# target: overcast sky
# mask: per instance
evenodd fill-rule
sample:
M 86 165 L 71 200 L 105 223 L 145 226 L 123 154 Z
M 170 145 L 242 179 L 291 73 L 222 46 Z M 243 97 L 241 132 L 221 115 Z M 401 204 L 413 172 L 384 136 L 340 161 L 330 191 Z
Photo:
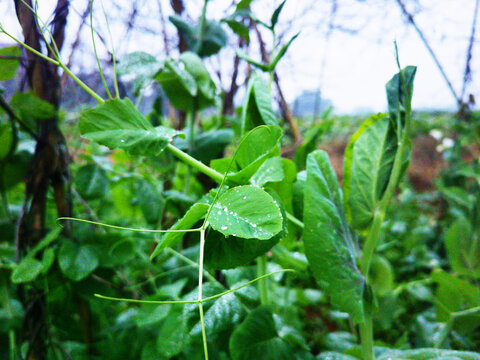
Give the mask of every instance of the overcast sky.
M 288 100 L 292 101 L 304 90 L 315 90 L 320 88 L 324 97 L 330 99 L 339 113 L 350 113 L 363 110 L 384 111 L 386 106 L 384 84 L 396 71 L 393 41 L 398 41 L 401 65 L 418 65 L 413 106 L 418 109 L 455 109 L 455 101 L 430 56 L 413 28 L 406 25 L 401 13 L 394 0 L 338 0 L 338 6 L 333 23 L 342 29 L 334 30 L 328 38 L 328 25 L 331 20 L 331 0 L 288 0 L 280 20 L 280 33 L 290 36 L 301 30 L 301 34 L 292 46 L 287 57 L 278 65 L 281 83 Z M 465 55 L 471 28 L 475 0 L 411 0 L 406 2 L 419 10 L 416 19 L 443 65 L 457 92 L 460 92 L 465 64 Z M 125 23 L 131 11 L 133 0 L 103 0 L 112 28 L 114 43 L 120 56 L 131 51 L 142 50 L 160 57 L 165 55 L 158 5 L 162 5 L 165 17 L 172 13 L 168 0 L 137 0 L 139 11 L 134 31 L 125 36 Z M 67 58 L 79 24 L 79 15 L 85 8 L 86 0 L 72 0 L 65 54 Z M 0 0 L 0 20 L 7 29 L 18 36 L 19 30 L 13 9 L 13 0 Z M 93 66 L 89 33 L 89 28 L 84 28 L 82 35 L 82 46 L 77 54 L 75 66 Z M 472 62 L 473 80 L 468 91 L 480 99 L 480 45 L 476 40 Z M 231 0 L 210 0 L 207 17 L 219 19 L 232 11 Z M 223 74 L 228 74 L 231 67 L 233 49 L 223 50 L 221 57 L 214 57 L 206 61 L 210 69 L 221 68 Z M 272 10 L 279 0 L 255 0 L 253 8 L 260 18 L 267 20 Z M 106 35 L 105 23 L 100 4 L 97 0 L 94 22 L 96 30 Z M 187 11 L 194 18 L 199 15 L 203 0 L 185 0 Z M 41 16 L 47 20 L 56 0 L 41 0 Z M 227 85 L 230 80 L 224 76 L 221 80 Z M 4 36 L 0 36 L 0 43 L 8 42 Z M 256 55 L 256 43 L 251 43 Z M 173 29 L 169 24 L 167 30 L 173 33 Z

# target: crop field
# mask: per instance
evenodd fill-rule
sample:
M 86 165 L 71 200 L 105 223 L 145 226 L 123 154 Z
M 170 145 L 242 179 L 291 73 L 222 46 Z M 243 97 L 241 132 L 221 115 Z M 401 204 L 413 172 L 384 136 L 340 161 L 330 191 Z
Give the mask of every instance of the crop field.
M 423 69 L 402 62 L 402 46 L 392 41 L 394 71 L 384 81 L 386 110 L 380 113 L 338 114 L 333 106 L 317 107 L 310 116 L 295 115 L 283 94 L 278 69 L 302 33 L 285 35 L 279 30 L 286 1 L 277 1 L 268 13 L 254 11 L 255 0 L 234 1 L 221 21 L 208 17 L 218 0 L 198 1 L 201 10 L 198 19 L 185 15 L 183 1 L 158 1 L 176 13 L 163 21 L 174 32 L 155 35 L 173 38 L 174 46 L 161 59 L 144 50 L 115 52 L 116 25 L 109 26 L 109 8 L 87 0 L 76 40 L 92 45 L 90 72 L 77 70 L 74 40 L 69 58 L 63 50 L 74 1 L 56 0 L 52 15 L 43 16 L 38 3 L 27 0 L 12 0 L 14 14 L 0 21 L 0 69 L 0 359 L 11 360 L 375 360 L 480 360 L 480 113 L 475 107 L 475 94 L 468 94 L 477 20 L 474 16 L 462 93 L 453 91 L 458 107 L 452 110 L 415 110 L 416 83 Z M 233 50 L 226 88 L 221 68 L 213 59 L 225 61 L 227 49 Z M 409 1 L 394 1 L 406 15 Z M 108 47 L 108 60 L 102 58 L 101 47 Z M 411 15 L 408 23 L 423 34 Z M 260 51 L 249 48 L 253 36 Z M 101 25 L 94 22 L 94 12 L 100 13 Z M 247 69 L 243 84 L 238 72 Z M 18 35 L 10 24 L 20 26 Z M 88 36 L 80 36 L 83 26 Z

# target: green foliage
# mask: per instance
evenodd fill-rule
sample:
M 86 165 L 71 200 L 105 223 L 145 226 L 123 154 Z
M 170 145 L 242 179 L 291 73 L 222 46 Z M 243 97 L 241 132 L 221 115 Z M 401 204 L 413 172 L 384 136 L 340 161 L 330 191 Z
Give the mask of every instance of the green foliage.
M 356 253 L 354 235 L 348 227 L 345 217 L 341 192 L 337 184 L 337 179 L 328 159 L 328 155 L 322 151 L 315 151 L 308 156 L 307 163 L 307 178 L 305 186 L 304 205 L 304 221 L 306 230 L 304 234 L 305 252 L 316 280 L 332 298 L 333 302 L 341 309 L 348 312 L 356 322 L 363 322 L 363 299 L 364 279 L 356 265 Z
M 12 79 L 16 75 L 19 64 L 20 63 L 21 49 L 19 46 L 12 46 L 10 47 L 4 47 L 0 49 L 0 81 L 4 81 Z
M 261 125 L 277 125 L 278 123 L 276 116 L 272 108 L 272 104 L 268 88 L 263 81 L 258 75 L 252 75 L 248 83 L 247 94 L 245 98 L 245 103 L 243 107 L 242 122 L 244 130 L 248 130 Z
M 178 133 L 178 132 L 172 129 L 160 126 L 155 128 L 139 113 L 130 100 L 113 99 L 105 102 L 92 109 L 86 110 L 80 115 L 79 128 L 81 133 L 85 138 L 95 141 L 112 149 L 119 149 L 128 151 L 131 155 L 159 155 Z

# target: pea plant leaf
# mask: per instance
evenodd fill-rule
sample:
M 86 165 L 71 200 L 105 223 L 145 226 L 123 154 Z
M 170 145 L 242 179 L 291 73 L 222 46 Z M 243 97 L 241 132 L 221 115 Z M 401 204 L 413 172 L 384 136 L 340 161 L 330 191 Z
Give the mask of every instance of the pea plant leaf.
M 282 131 L 280 127 L 275 125 L 269 126 L 262 125 L 255 128 L 250 131 L 241 138 L 232 163 L 231 158 L 225 158 L 212 161 L 211 166 L 216 170 L 225 174 L 228 170 L 227 184 L 232 185 L 240 185 L 248 183 L 249 180 L 265 161 L 269 158 L 281 155 L 278 146 L 282 136 Z
M 342 195 L 337 183 L 336 175 L 330 163 L 326 152 L 318 150 L 309 155 L 307 161 L 307 177 L 304 192 L 304 220 L 305 228 L 303 237 L 305 246 L 305 253 L 312 269 L 314 277 L 332 299 L 332 303 L 337 305 L 343 311 L 348 312 L 355 322 L 363 322 L 363 292 L 365 280 L 356 265 L 356 252 L 353 235 L 347 224 L 343 207 Z
M 16 284 L 30 282 L 36 279 L 41 272 L 43 267 L 42 263 L 38 260 L 31 257 L 27 257 L 20 262 L 15 268 L 11 276 L 11 281 Z
M 74 281 L 79 281 L 85 278 L 99 266 L 99 258 L 97 253 L 92 245 L 81 245 L 68 241 L 63 243 L 62 247 L 60 249 L 58 257 L 58 262 L 61 270 L 66 277 Z
M 229 345 L 231 355 L 233 360 L 247 360 L 254 359 L 277 360 L 290 360 L 295 357 L 289 343 L 282 339 L 277 330 L 272 311 L 268 306 L 260 306 L 249 313 L 244 322 L 236 328 L 231 337 Z
M 395 125 L 397 133 L 401 135 L 405 122 L 406 109 L 410 109 L 413 92 L 413 84 L 417 68 L 414 66 L 408 66 L 392 77 L 392 78 L 386 85 L 387 98 L 389 111 L 392 123 Z
M 213 229 L 218 231 L 227 236 L 233 235 L 246 239 L 256 238 L 254 239 L 266 240 L 271 238 L 282 230 L 283 218 L 278 203 L 265 191 L 256 186 L 238 186 L 227 191 L 220 196 L 213 206 L 208 218 L 208 220 Z
M 480 278 L 480 237 L 478 233 L 473 230 L 469 221 L 461 215 L 449 228 L 445 236 L 445 245 L 449 261 L 453 269 L 457 274 L 476 278 Z
M 380 360 L 439 360 L 480 360 L 480 354 L 472 352 L 464 351 L 458 351 L 442 349 L 430 348 L 423 348 L 425 349 L 405 350 L 391 350 L 387 351 L 378 358 Z
M 15 130 L 8 124 L 0 124 L 0 162 L 7 158 L 11 153 L 12 149 L 11 149 L 14 144 L 15 139 L 14 136 L 14 132 Z
M 250 77 L 247 90 L 247 93 L 243 107 L 242 119 L 243 127 L 247 130 L 260 125 L 277 125 L 278 121 L 272 107 L 272 102 L 269 90 L 262 78 L 255 74 Z
M 161 126 L 157 127 L 152 126 L 135 107 L 131 101 L 127 98 L 122 100 L 118 99 L 107 100 L 106 102 L 81 113 L 79 124 L 80 133 L 86 138 L 94 141 L 106 146 L 110 149 L 119 149 L 124 150 L 133 155 L 159 155 L 172 140 L 175 135 L 182 135 L 175 130 Z
M 0 49 L 0 81 L 6 81 L 11 79 L 15 77 L 20 62 L 20 58 L 22 53 L 20 46 L 11 46 L 9 47 L 4 47 Z
M 283 180 L 284 176 L 283 166 L 281 157 L 274 157 L 266 160 L 260 167 L 250 180 L 251 183 L 256 186 L 261 187 L 267 183 L 272 182 L 279 182 Z
M 344 174 L 343 184 L 345 208 L 348 219 L 355 229 L 364 229 L 368 227 L 373 219 L 375 210 L 388 184 L 392 170 L 397 150 L 397 137 L 390 124 L 389 118 L 381 114 L 373 116 L 366 120 L 352 137 L 345 151 Z
M 88 164 L 83 166 L 78 170 L 76 175 L 75 180 L 76 189 L 81 196 L 85 199 L 92 199 L 104 197 L 106 193 L 108 188 L 109 181 L 105 170 L 99 166 L 94 164 Z

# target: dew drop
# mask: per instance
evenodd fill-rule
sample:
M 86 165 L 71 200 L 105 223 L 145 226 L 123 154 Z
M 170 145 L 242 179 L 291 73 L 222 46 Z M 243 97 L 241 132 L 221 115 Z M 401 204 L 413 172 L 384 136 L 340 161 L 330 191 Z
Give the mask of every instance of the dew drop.
M 123 143 L 126 141 L 123 139 L 119 140 Z
M 246 200 L 248 198 L 245 196 L 243 196 L 243 200 Z
M 221 226 L 221 230 L 227 230 L 227 226 Z
M 252 224 L 253 227 L 255 228 L 257 225 L 256 224 Z

